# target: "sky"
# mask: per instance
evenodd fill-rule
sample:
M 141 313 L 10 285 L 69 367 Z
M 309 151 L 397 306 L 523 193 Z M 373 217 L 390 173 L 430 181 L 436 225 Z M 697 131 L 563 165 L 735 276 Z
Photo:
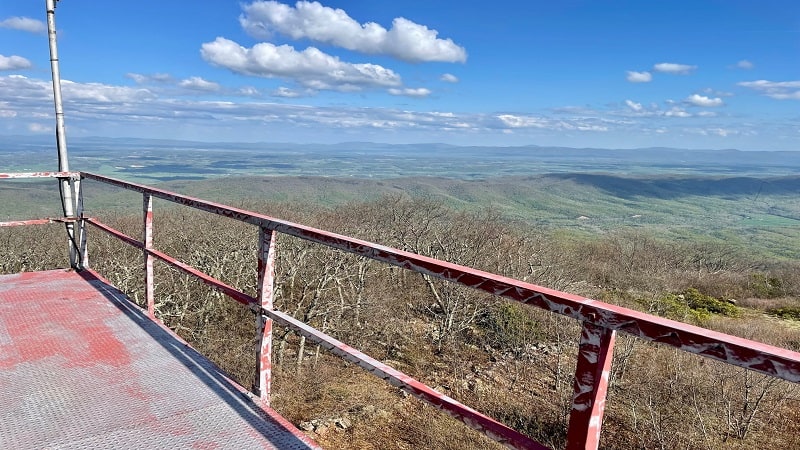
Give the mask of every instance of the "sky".
M 665 147 L 758 150 L 800 150 L 800 4 L 797 0 L 547 1 L 356 0 L 315 2 L 198 0 L 141 0 L 125 2 L 60 0 L 55 12 L 68 137 L 131 137 L 226 142 L 335 143 L 357 141 L 511 146 L 522 145 L 616 148 Z M 1 0 L 0 5 L 0 135 L 53 135 L 54 123 L 45 0 Z

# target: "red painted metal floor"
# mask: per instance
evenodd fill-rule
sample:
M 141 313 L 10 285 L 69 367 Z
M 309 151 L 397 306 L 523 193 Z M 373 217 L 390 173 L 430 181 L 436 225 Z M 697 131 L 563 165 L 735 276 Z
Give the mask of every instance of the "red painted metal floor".
M 210 362 L 146 316 L 119 291 L 88 273 L 59 270 L 0 276 L 0 449 L 166 448 L 227 449 L 267 448 L 276 449 L 305 449 L 318 447 L 273 410 L 260 408 Z

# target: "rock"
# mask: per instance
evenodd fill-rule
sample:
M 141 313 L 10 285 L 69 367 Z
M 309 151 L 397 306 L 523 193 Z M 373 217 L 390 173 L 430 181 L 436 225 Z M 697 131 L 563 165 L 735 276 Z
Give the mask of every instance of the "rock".
M 343 418 L 334 419 L 334 422 L 335 426 L 344 430 L 352 426 L 352 422 L 348 419 L 345 417 L 341 417 Z
M 468 384 L 469 390 L 476 394 L 482 394 L 485 390 L 485 384 L 482 380 L 478 379 L 472 379 Z

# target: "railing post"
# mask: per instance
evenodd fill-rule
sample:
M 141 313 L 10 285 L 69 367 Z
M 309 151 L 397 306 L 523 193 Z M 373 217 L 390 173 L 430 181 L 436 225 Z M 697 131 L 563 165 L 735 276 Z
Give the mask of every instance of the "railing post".
M 265 406 L 269 406 L 270 401 L 272 370 L 272 334 L 273 320 L 260 312 L 260 309 L 256 314 L 256 360 L 257 368 L 253 391 L 258 394 Z M 275 244 L 277 232 L 261 226 L 259 232 L 258 269 L 257 299 L 260 307 L 267 310 L 273 310 L 274 290 L 275 258 Z
M 598 448 L 613 355 L 613 349 L 617 332 L 589 322 L 584 322 L 580 340 L 575 377 L 573 399 L 568 431 L 566 448 L 570 450 Z
M 147 251 L 153 249 L 153 218 L 152 195 L 149 193 L 143 193 L 143 241 L 145 248 L 143 251 L 145 270 L 145 295 L 147 306 L 147 310 L 148 314 L 151 319 L 155 319 L 154 296 L 154 285 L 153 262 L 153 258 Z
M 77 239 L 78 255 L 80 259 L 79 264 L 79 269 L 85 269 L 89 267 L 88 250 L 88 246 L 86 230 L 86 222 L 84 219 L 84 209 L 82 185 L 80 175 L 73 182 L 76 200 L 76 216 L 78 220 Z

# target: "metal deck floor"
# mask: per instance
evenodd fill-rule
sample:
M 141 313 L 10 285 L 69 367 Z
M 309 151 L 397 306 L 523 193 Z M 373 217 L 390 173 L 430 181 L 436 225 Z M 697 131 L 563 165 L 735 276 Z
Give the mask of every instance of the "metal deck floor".
M 318 447 L 273 410 L 260 408 L 208 360 L 147 317 L 119 291 L 89 273 L 58 270 L 0 276 L 0 449 L 83 449 L 87 448 L 302 449 Z

